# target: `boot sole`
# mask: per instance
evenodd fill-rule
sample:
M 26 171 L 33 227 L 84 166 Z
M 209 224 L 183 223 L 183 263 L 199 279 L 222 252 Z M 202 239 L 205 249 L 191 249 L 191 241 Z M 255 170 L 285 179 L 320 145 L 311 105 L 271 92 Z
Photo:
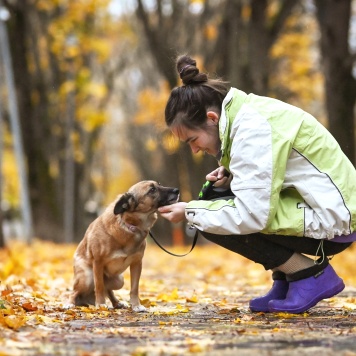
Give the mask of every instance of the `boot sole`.
M 285 308 L 281 309 L 270 307 L 269 306 L 269 311 L 272 312 L 285 312 L 295 314 L 302 313 L 306 311 L 314 306 L 322 300 L 325 299 L 330 298 L 336 295 L 342 291 L 345 287 L 345 285 L 342 280 L 337 284 L 337 285 L 330 289 L 326 291 L 325 291 L 317 296 L 315 298 L 305 305 L 301 307 L 297 308 L 289 308 L 291 309 Z
M 251 312 L 270 312 L 269 308 L 268 307 L 264 308 L 259 308 L 251 307 L 251 306 L 250 304 L 249 308 Z
M 273 299 L 270 299 L 269 299 L 267 303 L 265 303 L 265 307 L 260 306 L 256 306 L 249 304 L 249 307 L 250 311 L 255 312 L 263 312 L 267 313 L 271 311 L 270 310 L 268 306 L 268 302 Z M 284 300 L 282 299 L 274 299 L 275 300 Z

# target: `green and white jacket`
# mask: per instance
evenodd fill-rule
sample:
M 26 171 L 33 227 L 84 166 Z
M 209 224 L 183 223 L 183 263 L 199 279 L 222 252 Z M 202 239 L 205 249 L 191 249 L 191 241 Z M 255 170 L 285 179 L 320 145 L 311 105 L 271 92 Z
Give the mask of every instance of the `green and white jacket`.
M 356 230 L 356 169 L 342 151 L 333 136 L 314 117 L 300 109 L 275 99 L 245 93 L 232 87 L 224 100 L 219 125 L 221 143 L 221 163 L 232 175 L 231 189 L 235 195 L 235 199 L 210 201 L 190 201 L 186 208 L 187 221 L 199 230 L 215 234 L 243 235 L 257 232 L 293 236 L 303 236 L 319 239 L 331 239 L 340 235 L 348 235 Z

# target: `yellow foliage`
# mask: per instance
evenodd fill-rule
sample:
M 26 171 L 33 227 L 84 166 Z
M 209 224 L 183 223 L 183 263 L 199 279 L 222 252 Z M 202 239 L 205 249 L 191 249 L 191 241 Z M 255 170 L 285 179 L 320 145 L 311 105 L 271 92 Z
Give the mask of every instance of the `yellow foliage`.
M 216 39 L 218 34 L 217 26 L 211 23 L 209 23 L 205 26 L 204 31 L 204 35 L 208 41 L 209 40 L 212 41 Z
M 108 59 L 111 53 L 111 42 L 106 39 L 99 37 L 94 37 L 87 39 L 86 43 L 83 40 L 83 45 L 82 50 L 83 48 L 87 51 L 94 51 L 99 62 L 102 63 Z
M 100 111 L 96 111 L 91 105 L 87 104 L 85 105 L 79 106 L 76 112 L 76 117 L 78 121 L 82 124 L 84 129 L 89 132 L 91 132 L 98 128 L 102 126 L 108 121 L 108 117 L 106 112 Z
M 105 170 L 105 168 L 99 172 L 92 172 L 92 179 L 98 191 L 102 192 L 104 199 L 103 204 L 108 204 L 114 200 L 118 194 L 125 193 L 133 184 L 137 182 L 139 175 L 135 166 L 131 160 L 122 158 L 120 160 L 120 165 L 121 169 L 119 174 L 112 174 L 110 177 Z M 108 162 L 104 162 L 103 167 L 110 163 Z
M 107 88 L 104 84 L 96 82 L 93 81 L 93 82 L 88 83 L 83 89 L 83 93 L 96 99 L 97 100 L 104 99 L 107 94 Z
M 281 5 L 279 0 L 272 0 L 274 1 L 270 1 L 268 6 L 267 9 L 267 17 L 273 19 L 279 11 L 279 9 Z
M 19 202 L 19 193 L 18 189 L 19 185 L 19 178 L 18 169 L 17 165 L 16 158 L 12 149 L 12 141 L 10 135 L 5 131 L 4 149 L 2 153 L 2 173 L 4 178 L 2 180 L 3 200 L 9 203 L 10 207 L 14 207 L 18 206 Z
M 230 332 L 229 325 L 233 326 L 234 336 L 241 333 L 257 334 L 261 336 L 268 325 L 268 334 L 273 333 L 291 335 L 304 327 L 302 321 L 308 321 L 312 313 L 305 312 L 301 314 L 275 313 L 269 315 L 261 313 L 249 313 L 247 300 L 271 286 L 271 274 L 264 271 L 262 267 L 229 251 L 214 245 L 197 245 L 192 254 L 184 259 L 173 258 L 154 245 L 148 244 L 144 259 L 144 266 L 140 284 L 142 302 L 149 309 L 149 313 L 135 313 L 103 307 L 78 307 L 68 310 L 62 307 L 67 303 L 72 287 L 73 277 L 72 261 L 76 245 L 57 244 L 46 241 L 36 240 L 30 245 L 14 241 L 10 242 L 7 249 L 0 249 L 0 328 L 4 335 L 1 346 L 18 347 L 21 339 L 27 341 L 26 347 L 34 340 L 42 343 L 49 333 L 54 336 L 63 335 L 71 326 L 73 321 L 77 322 L 76 333 L 86 330 L 114 334 L 134 336 L 132 328 L 123 328 L 122 324 L 105 326 L 107 321 L 120 320 L 126 323 L 147 323 L 153 327 L 156 323 L 160 329 L 175 331 L 174 327 L 181 328 L 182 314 L 189 313 L 187 320 L 194 322 L 194 315 L 204 319 L 209 312 L 212 319 L 206 320 L 214 330 L 220 325 L 220 330 L 226 330 Z M 323 301 L 314 316 L 320 323 L 331 315 L 341 322 L 350 318 L 350 313 L 356 309 L 356 298 L 344 293 Z M 354 288 L 356 280 L 353 272 L 355 248 L 351 247 L 333 259 L 333 264 L 349 288 Z M 192 330 L 187 330 L 186 346 L 192 352 L 198 352 L 208 344 L 208 339 L 205 344 L 191 338 L 195 334 L 200 338 L 202 330 L 195 325 Z M 130 286 L 130 271 L 124 273 L 125 285 L 121 291 L 115 291 L 120 299 L 128 297 Z M 94 320 L 101 328 L 92 328 L 88 320 Z M 338 335 L 341 329 L 330 329 L 322 328 Z M 329 308 L 334 308 L 336 312 L 333 316 Z M 136 334 L 142 337 L 142 329 Z M 350 328 L 349 333 L 356 331 Z M 17 343 L 12 345 L 16 337 Z M 302 324 L 299 329 L 296 324 Z
M 180 312 L 186 313 L 189 312 L 189 308 L 185 307 L 180 304 L 177 304 L 176 307 L 176 309 Z
M 36 38 L 36 49 L 28 54 L 29 67 L 32 74 L 39 70 L 43 70 L 47 83 L 52 82 L 51 74 L 49 66 L 54 62 L 59 68 L 59 72 L 54 81 L 58 78 L 63 82 L 58 89 L 55 85 L 46 93 L 51 108 L 49 120 L 54 118 L 50 133 L 57 137 L 65 134 L 65 123 L 69 113 L 68 102 L 69 96 L 73 95 L 74 106 L 76 125 L 87 132 L 93 132 L 107 123 L 109 114 L 103 110 L 103 101 L 107 98 L 108 94 L 106 85 L 93 78 L 93 67 L 99 62 L 100 66 L 109 58 L 114 48 L 113 43 L 119 44 L 123 41 L 130 41 L 134 46 L 137 36 L 130 23 L 123 21 L 112 21 L 108 12 L 108 5 L 112 0 L 34 0 L 33 4 L 39 12 L 39 16 L 48 17 L 48 24 L 44 21 L 42 25 L 47 27 Z M 3 198 L 13 206 L 19 206 L 19 186 L 16 162 L 10 147 L 4 151 L 3 168 L 4 175 L 3 188 Z M 74 157 L 77 162 L 82 162 L 85 158 L 82 138 L 75 133 L 71 136 L 74 146 Z M 50 163 L 50 175 L 54 178 L 60 174 L 58 161 L 62 157 L 56 157 Z M 33 90 L 30 94 L 33 105 L 37 106 L 41 97 L 40 92 Z M 135 174 L 131 180 L 135 180 Z
M 157 296 L 157 300 L 158 300 L 166 302 L 174 301 L 178 299 L 179 297 L 178 293 L 178 289 L 176 288 L 169 294 L 164 293 Z
M 193 296 L 186 299 L 187 302 L 194 303 L 198 303 L 198 297 L 194 294 Z
M 322 76 L 319 70 L 316 56 L 314 43 L 315 38 L 310 34 L 317 30 L 315 20 L 309 17 L 300 18 L 295 16 L 289 18 L 286 25 L 286 29 L 272 48 L 271 53 L 272 58 L 274 58 L 278 64 L 278 70 L 275 71 L 275 75 L 271 77 L 270 87 L 281 91 L 284 87 L 288 97 L 284 98 L 291 103 L 304 108 L 309 111 L 315 101 L 321 100 L 323 88 L 323 83 Z M 299 26 L 301 21 L 304 22 L 303 26 Z M 303 31 L 298 30 L 298 28 L 307 29 Z
M 49 12 L 55 10 L 56 7 L 62 3 L 64 2 L 62 1 L 58 1 L 52 0 L 54 1 L 42 0 L 37 0 L 35 3 L 38 10 L 46 12 Z
M 193 155 L 193 159 L 196 163 L 200 163 L 202 161 L 205 154 L 205 153 L 201 151 L 199 152 L 198 153 Z
M 158 91 L 151 88 L 149 88 L 142 90 L 138 97 L 138 110 L 134 119 L 135 124 L 140 125 L 154 124 L 157 128 L 162 130 L 164 126 L 164 119 L 163 115 L 165 106 L 169 96 L 170 90 L 167 81 L 160 84 Z
M 0 324 L 4 324 L 3 325 L 15 330 L 18 329 L 26 324 L 26 318 L 22 316 L 11 315 L 3 317 L 0 314 Z
M 106 88 L 103 84 L 92 81 L 92 73 L 84 64 L 84 60 L 86 56 L 90 55 L 101 63 L 108 59 L 111 53 L 110 36 L 110 31 L 108 29 L 110 22 L 105 20 L 108 5 L 110 0 L 90 0 L 66 1 L 61 4 L 61 0 L 43 1 L 40 0 L 35 3 L 41 10 L 50 12 L 55 10 L 57 6 L 61 6 L 61 15 L 54 18 L 49 25 L 48 30 L 51 42 L 48 44 L 44 41 L 45 45 L 50 48 L 54 55 L 57 57 L 60 68 L 64 73 L 72 73 L 73 79 L 65 81 L 59 91 L 61 102 L 65 103 L 67 94 L 72 91 L 76 91 L 76 107 L 81 107 L 89 102 L 93 105 L 86 110 L 91 112 L 90 120 L 87 120 L 88 115 L 81 112 L 78 113 L 79 120 L 85 118 L 85 129 L 90 131 L 106 122 L 106 115 L 100 112 L 97 112 L 98 102 L 104 98 L 107 94 Z M 61 104 L 63 110 L 65 110 L 65 104 Z
M 172 154 L 178 151 L 180 146 L 180 141 L 168 130 L 166 130 L 163 135 L 161 141 L 162 145 L 168 154 Z
M 150 152 L 154 152 L 157 149 L 158 145 L 157 141 L 152 138 L 150 138 L 146 140 L 145 145 L 146 150 Z
M 242 11 L 241 15 L 242 19 L 246 22 L 250 19 L 251 15 L 251 6 L 245 3 L 242 7 Z
M 64 82 L 63 83 L 59 89 L 59 95 L 65 98 L 68 94 L 74 91 L 76 87 L 75 82 L 72 80 L 68 80 Z
M 55 178 L 57 178 L 59 175 L 59 164 L 58 159 L 52 159 L 49 163 L 49 173 L 50 177 Z
M 81 59 L 82 54 L 95 53 L 98 60 L 102 62 L 108 58 L 111 51 L 110 40 L 107 29 L 103 29 L 110 22 L 100 17 L 100 10 L 105 11 L 108 0 L 101 1 L 85 1 L 67 2 L 62 16 L 55 18 L 48 27 L 48 31 L 53 41 L 51 47 L 52 52 L 62 59 L 75 58 Z M 94 13 L 96 18 L 102 21 L 93 22 L 90 32 L 87 29 L 87 23 L 93 19 Z

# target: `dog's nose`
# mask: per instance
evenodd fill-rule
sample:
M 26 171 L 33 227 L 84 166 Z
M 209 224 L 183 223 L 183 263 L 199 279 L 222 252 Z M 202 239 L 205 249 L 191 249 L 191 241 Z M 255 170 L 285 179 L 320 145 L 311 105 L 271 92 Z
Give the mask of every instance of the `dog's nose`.
M 178 188 L 174 188 L 173 191 L 174 194 L 179 194 L 179 189 Z

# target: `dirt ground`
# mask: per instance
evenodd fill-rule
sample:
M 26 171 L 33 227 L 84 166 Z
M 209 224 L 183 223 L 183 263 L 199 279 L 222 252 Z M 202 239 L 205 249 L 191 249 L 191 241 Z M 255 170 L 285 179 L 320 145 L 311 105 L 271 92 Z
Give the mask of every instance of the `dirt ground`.
M 189 256 L 182 258 L 171 257 L 151 244 L 146 252 L 141 280 L 141 300 L 148 309 L 147 313 L 134 313 L 129 309 L 118 310 L 87 308 L 75 308 L 67 310 L 63 308 L 71 288 L 71 260 L 66 260 L 72 253 L 71 249 L 64 255 L 58 256 L 59 246 L 54 260 L 32 261 L 34 276 L 39 276 L 35 284 L 29 282 L 29 276 L 9 276 L 3 288 L 3 304 L 10 303 L 14 311 L 13 320 L 19 315 L 19 306 L 24 310 L 22 327 L 10 327 L 0 326 L 0 355 L 141 355 L 185 355 L 189 354 L 204 355 L 308 355 L 312 354 L 356 356 L 356 289 L 353 250 L 336 257 L 332 264 L 345 281 L 348 287 L 336 297 L 322 301 L 306 313 L 297 315 L 282 313 L 251 313 L 248 308 L 248 299 L 264 294 L 270 287 L 270 275 L 258 266 L 216 246 L 198 246 Z M 125 278 L 125 287 L 116 294 L 123 299 L 128 300 L 129 273 Z

